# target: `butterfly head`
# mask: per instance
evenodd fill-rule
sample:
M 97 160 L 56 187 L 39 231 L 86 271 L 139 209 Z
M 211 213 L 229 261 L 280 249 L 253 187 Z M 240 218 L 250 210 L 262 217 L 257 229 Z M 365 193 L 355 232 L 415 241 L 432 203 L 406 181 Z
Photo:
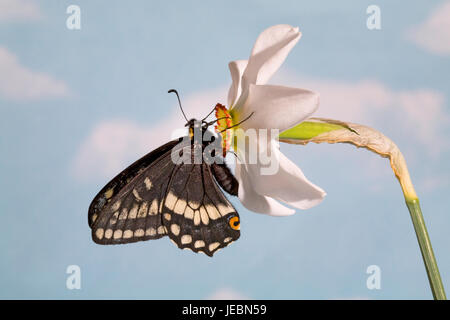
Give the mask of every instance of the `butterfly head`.
M 194 128 L 199 128 L 201 123 L 196 119 L 194 118 L 190 119 L 185 125 L 185 127 Z
M 186 128 L 188 126 L 190 135 L 192 135 L 194 130 L 198 130 L 201 129 L 202 131 L 203 132 L 208 129 L 208 128 L 213 122 L 209 122 L 202 120 L 201 121 L 194 118 L 191 118 L 185 125 Z
M 184 126 L 189 128 L 189 136 L 192 137 L 193 137 L 194 133 L 194 131 L 201 130 L 201 132 L 203 132 L 207 130 L 207 128 L 212 124 L 203 120 L 201 121 L 194 118 L 191 118 Z
M 185 127 L 194 128 L 200 128 L 200 127 L 204 128 L 208 128 L 211 124 L 215 122 L 216 121 L 210 122 L 209 122 L 202 120 L 201 121 L 194 118 L 191 118 L 185 125 Z

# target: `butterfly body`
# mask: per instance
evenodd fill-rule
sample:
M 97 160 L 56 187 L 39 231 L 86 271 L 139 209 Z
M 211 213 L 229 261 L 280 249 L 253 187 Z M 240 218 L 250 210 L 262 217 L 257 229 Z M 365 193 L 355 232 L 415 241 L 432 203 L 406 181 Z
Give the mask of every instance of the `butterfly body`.
M 101 244 L 121 244 L 156 239 L 167 236 L 180 248 L 204 253 L 211 256 L 217 251 L 239 238 L 239 215 L 218 186 L 232 195 L 237 195 L 238 183 L 225 163 L 205 161 L 204 154 L 210 148 L 209 156 L 216 159 L 216 152 L 211 147 L 214 139 L 207 141 L 203 139 L 209 124 L 192 119 L 185 125 L 189 127 L 189 136 L 171 141 L 149 153 L 129 166 L 108 183 L 96 196 L 89 207 L 88 220 L 94 242 Z

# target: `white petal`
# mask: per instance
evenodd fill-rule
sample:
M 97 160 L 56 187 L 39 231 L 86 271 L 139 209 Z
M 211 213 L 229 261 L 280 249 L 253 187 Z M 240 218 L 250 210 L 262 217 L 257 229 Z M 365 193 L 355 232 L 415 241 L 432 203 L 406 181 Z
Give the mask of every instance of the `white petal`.
M 236 60 L 238 61 L 233 61 L 229 63 L 229 69 L 231 74 L 232 82 L 228 92 L 228 108 L 231 108 L 234 104 L 241 93 L 241 79 L 244 71 L 247 66 L 248 61 L 246 60 Z
M 243 75 L 243 82 L 242 89 L 244 93 L 250 84 L 265 84 L 270 78 L 279 68 L 286 58 L 291 49 L 292 49 L 301 37 L 301 33 L 298 28 L 295 28 L 289 25 L 276 25 L 267 29 L 260 34 L 256 41 L 250 56 L 247 67 Z
M 279 129 L 281 132 L 303 121 L 316 111 L 319 105 L 319 94 L 304 89 L 279 86 L 265 85 L 250 85 L 248 97 L 244 104 L 235 107 L 233 113 L 236 118 L 236 122 L 241 121 L 254 112 L 250 118 L 242 123 L 241 127 L 244 129 L 251 128 L 257 129 L 261 128 L 272 129 Z
M 306 178 L 301 170 L 291 161 L 281 153 L 275 143 L 272 143 L 271 148 L 273 155 L 272 159 L 277 159 L 279 162 L 279 167 L 277 172 L 271 175 L 263 175 L 261 170 L 262 166 L 260 162 L 256 164 L 247 164 L 246 168 L 248 172 L 248 183 L 252 185 L 255 193 L 276 199 L 296 208 L 303 209 L 308 209 L 318 204 L 322 201 L 326 194 L 321 188 L 313 184 Z
M 236 168 L 235 173 L 236 177 L 239 182 L 239 188 L 238 195 L 241 202 L 246 208 L 250 210 L 258 213 L 262 213 L 275 216 L 284 216 L 293 215 L 295 212 L 295 210 L 284 206 L 275 200 L 258 194 L 254 191 L 254 187 L 252 186 L 246 169 L 244 164 L 236 163 Z

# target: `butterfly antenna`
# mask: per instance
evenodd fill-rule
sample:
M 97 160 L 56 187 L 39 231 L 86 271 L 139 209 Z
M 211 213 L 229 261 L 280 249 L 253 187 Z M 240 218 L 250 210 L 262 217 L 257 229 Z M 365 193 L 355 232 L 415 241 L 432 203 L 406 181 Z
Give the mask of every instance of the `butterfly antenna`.
M 207 119 L 215 110 L 215 106 L 208 114 L 208 115 L 204 117 L 201 121 L 203 121 Z
M 223 130 L 218 133 L 221 133 L 227 130 L 237 126 L 248 120 L 254 113 L 253 111 L 250 115 L 243 120 L 236 124 L 226 128 Z
M 172 89 L 171 89 L 167 92 L 170 93 L 175 93 L 177 97 L 179 105 L 180 108 L 183 115 L 187 122 L 189 122 L 189 121 L 186 116 L 182 107 L 179 95 L 177 91 L 178 90 Z
M 220 120 L 230 118 L 228 117 L 220 117 L 222 118 L 218 118 L 209 122 L 204 122 L 209 126 Z M 204 121 L 203 119 L 202 121 Z

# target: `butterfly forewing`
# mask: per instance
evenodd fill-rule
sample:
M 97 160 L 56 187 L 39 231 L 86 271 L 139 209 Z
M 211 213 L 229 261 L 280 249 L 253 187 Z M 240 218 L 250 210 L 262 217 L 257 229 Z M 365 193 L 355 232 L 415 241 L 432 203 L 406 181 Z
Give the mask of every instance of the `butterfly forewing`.
M 104 207 L 92 227 L 92 232 L 94 241 L 101 244 L 113 244 L 126 243 L 159 238 L 166 234 L 166 230 L 162 224 L 160 208 L 166 192 L 169 180 L 166 178 L 171 176 L 176 166 L 171 160 L 170 151 L 168 151 L 151 164 L 144 170 L 136 176 L 115 195 L 111 197 L 111 201 Z
M 171 151 L 179 142 L 180 140 L 177 139 L 169 142 L 154 150 L 132 164 L 120 173 L 105 186 L 96 196 L 89 207 L 88 216 L 88 223 L 91 228 L 99 215 L 105 207 L 105 206 L 111 202 L 113 198 L 117 198 L 117 194 L 138 175 L 145 170 L 152 164 L 154 164 L 162 159 L 162 155 L 164 155 Z

